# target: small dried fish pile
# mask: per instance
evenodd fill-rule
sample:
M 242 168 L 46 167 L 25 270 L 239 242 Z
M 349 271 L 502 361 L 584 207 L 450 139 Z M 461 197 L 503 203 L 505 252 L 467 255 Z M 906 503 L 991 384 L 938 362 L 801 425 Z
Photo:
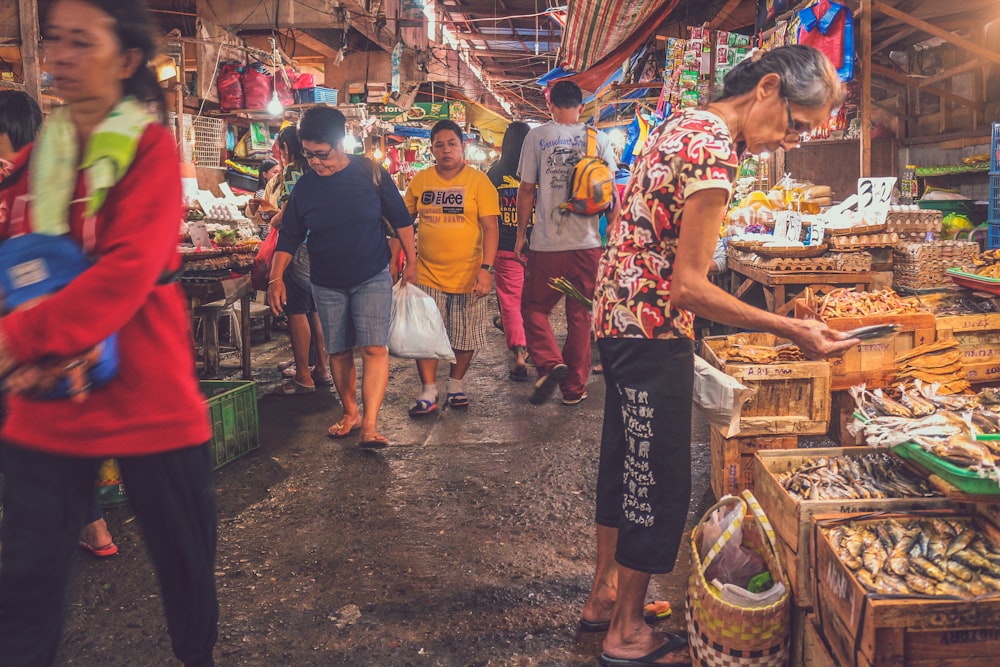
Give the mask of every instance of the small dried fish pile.
M 980 403 L 984 405 L 1000 405 L 1000 388 L 991 388 L 982 389 L 977 396 Z
M 945 439 L 929 437 L 918 435 L 912 436 L 911 440 L 939 458 L 960 467 L 965 467 L 977 472 L 981 472 L 984 478 L 996 478 L 998 472 L 997 465 L 1000 460 L 1000 443 L 995 444 L 991 441 L 985 440 L 973 440 L 965 433 L 959 433 Z
M 796 468 L 777 475 L 779 482 L 793 497 L 806 500 L 832 500 L 886 498 L 931 497 L 937 495 L 924 479 L 910 472 L 898 457 L 884 452 L 874 452 L 859 456 L 819 457 L 804 462 Z
M 805 361 L 806 357 L 796 345 L 783 345 L 775 347 L 733 344 L 720 349 L 716 354 L 722 360 L 740 363 L 766 364 L 771 363 L 783 363 L 799 361 Z
M 822 529 L 828 536 L 842 561 L 856 576 L 862 586 L 874 593 L 929 596 L 947 596 L 968 599 L 1000 592 L 1000 550 L 979 533 L 968 520 L 914 517 L 913 518 L 858 521 Z
M 973 258 L 972 267 L 969 267 L 969 271 L 983 277 L 990 278 L 1000 279 L 1000 249 L 995 249 L 984 252 Z
M 966 378 L 967 370 L 962 362 L 963 352 L 959 349 L 957 340 L 949 339 L 916 347 L 896 357 L 895 363 L 898 368 L 897 378 L 903 381 L 917 379 L 927 382 L 939 384 L 938 393 L 949 394 L 959 393 L 968 389 L 970 385 Z
M 859 292 L 843 288 L 837 288 L 817 300 L 812 291 L 806 291 L 805 296 L 806 303 L 813 308 L 822 320 L 839 317 L 858 317 L 874 315 L 887 315 L 919 312 L 919 308 L 914 304 L 906 302 L 891 289 L 886 289 L 876 292 Z

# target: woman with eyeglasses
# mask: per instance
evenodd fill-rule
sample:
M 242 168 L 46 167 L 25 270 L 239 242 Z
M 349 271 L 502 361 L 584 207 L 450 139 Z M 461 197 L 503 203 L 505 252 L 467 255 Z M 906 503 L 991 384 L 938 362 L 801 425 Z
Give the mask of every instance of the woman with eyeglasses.
M 612 231 L 600 265 L 593 310 L 593 322 L 607 385 L 597 489 L 597 561 L 592 590 L 583 608 L 580 625 L 583 630 L 607 630 L 603 643 L 602 664 L 616 666 L 690 664 L 686 637 L 655 631 L 644 622 L 643 609 L 651 574 L 672 572 L 685 529 L 691 488 L 691 408 L 693 385 L 693 320 L 696 315 L 737 327 L 772 332 L 793 341 L 812 360 L 840 354 L 857 343 L 817 321 L 795 320 L 753 308 L 711 283 L 707 274 L 737 173 L 739 144 L 754 153 L 795 148 L 801 133 L 821 124 L 841 99 L 841 84 L 832 65 L 819 50 L 799 45 L 755 54 L 737 65 L 725 78 L 722 96 L 703 110 L 685 110 L 665 121 L 649 138 L 626 189 L 621 222 Z
M 53 665 L 59 645 L 69 581 L 80 533 L 90 508 L 100 462 L 115 457 L 157 574 L 174 655 L 187 667 L 212 666 L 218 614 L 215 586 L 216 512 L 210 441 L 213 432 L 196 376 L 186 298 L 170 277 L 181 265 L 176 243 L 183 208 L 179 159 L 171 131 L 162 124 L 163 98 L 154 73 L 146 66 L 156 50 L 150 17 L 143 3 L 114 0 L 56 0 L 50 6 L 43 26 L 45 65 L 65 106 L 54 109 L 33 146 L 20 154 L 0 192 L 9 212 L 0 219 L 0 248 L 9 247 L 21 232 L 56 236 L 86 252 L 91 264 L 74 276 L 61 258 L 45 257 L 44 270 L 16 271 L 18 290 L 50 276 L 67 276 L 63 284 L 29 308 L 6 313 L 0 320 L 0 373 L 9 396 L 9 415 L 0 432 L 0 462 L 4 475 L 0 562 L 0 663 L 8 667 Z M 117 342 L 117 370 L 102 384 L 76 384 L 68 395 L 51 392 L 66 377 L 90 377 L 94 356 L 88 353 L 115 334 Z M 150 655 L 149 663 L 164 664 L 170 657 Z

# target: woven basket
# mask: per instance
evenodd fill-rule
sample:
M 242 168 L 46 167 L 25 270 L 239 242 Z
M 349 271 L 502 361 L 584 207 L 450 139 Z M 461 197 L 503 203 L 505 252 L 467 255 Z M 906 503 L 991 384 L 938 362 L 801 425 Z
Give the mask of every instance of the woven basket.
M 691 534 L 692 560 L 687 594 L 686 617 L 691 656 L 694 664 L 701 667 L 784 667 L 788 664 L 791 617 L 790 585 L 776 552 L 774 531 L 751 492 L 743 491 L 743 498 L 728 496 L 708 510 Z M 703 524 L 717 508 L 730 507 L 735 503 L 742 504 L 745 516 L 748 505 L 751 513 L 742 521 L 743 541 L 764 557 L 776 584 L 781 581 L 786 589 L 785 594 L 777 601 L 767 606 L 752 608 L 738 606 L 722 600 L 716 588 L 705 580 L 704 572 L 725 543 L 732 529 L 726 531 L 703 561 L 698 556 Z

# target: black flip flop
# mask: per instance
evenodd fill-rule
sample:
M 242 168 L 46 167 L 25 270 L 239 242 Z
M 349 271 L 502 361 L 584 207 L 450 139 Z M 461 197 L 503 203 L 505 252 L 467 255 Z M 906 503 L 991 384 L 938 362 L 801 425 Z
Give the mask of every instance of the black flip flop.
M 657 649 L 644 656 L 632 659 L 624 658 L 615 658 L 602 653 L 600 657 L 600 663 L 606 667 L 691 667 L 691 661 L 664 663 L 660 663 L 656 661 L 668 653 L 687 646 L 687 639 L 681 636 L 668 633 L 669 640 Z
M 582 617 L 578 621 L 579 629 L 583 632 L 594 633 L 607 631 L 610 626 L 610 620 L 598 621 L 591 621 Z M 648 612 L 644 613 L 644 621 L 648 624 L 654 623 L 667 618 L 671 615 L 671 610 L 667 609 L 666 613 Z

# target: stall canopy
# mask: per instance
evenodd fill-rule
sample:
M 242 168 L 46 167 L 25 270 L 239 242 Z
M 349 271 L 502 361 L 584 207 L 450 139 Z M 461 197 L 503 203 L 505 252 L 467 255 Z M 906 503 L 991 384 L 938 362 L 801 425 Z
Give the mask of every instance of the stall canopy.
M 565 69 L 577 72 L 572 78 L 583 90 L 594 91 L 611 76 L 618 67 L 650 38 L 656 29 L 678 4 L 679 0 L 621 0 L 617 2 L 607 2 L 603 0 L 570 0 L 568 7 L 568 16 L 560 51 L 560 65 Z

